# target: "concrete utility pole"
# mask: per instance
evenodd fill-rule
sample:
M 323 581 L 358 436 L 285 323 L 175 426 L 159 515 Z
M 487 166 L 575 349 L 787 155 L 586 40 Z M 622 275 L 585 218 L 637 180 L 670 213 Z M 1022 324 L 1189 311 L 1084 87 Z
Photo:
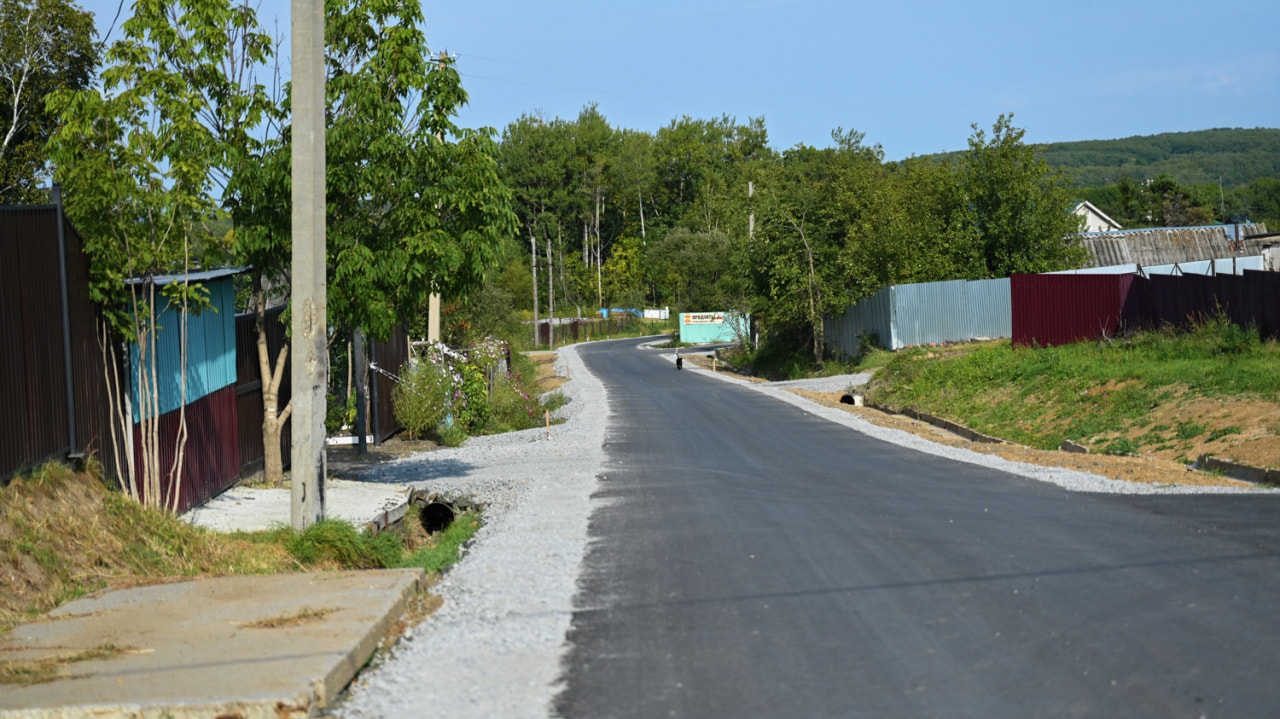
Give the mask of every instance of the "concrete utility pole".
M 531 267 L 532 275 L 534 322 L 533 321 L 534 341 L 533 348 L 539 348 L 539 303 L 537 274 L 538 254 L 538 250 L 535 237 L 531 232 L 530 236 L 531 248 Z
M 549 237 L 547 240 L 547 263 L 549 310 L 549 347 L 554 350 L 555 344 L 555 333 L 554 292 L 553 279 L 554 277 L 552 255 L 552 246 Z
M 327 465 L 325 450 L 325 393 L 327 382 L 327 324 L 325 194 L 326 164 L 325 143 L 324 0 L 291 0 L 293 117 L 292 136 L 292 373 L 291 517 L 293 529 L 300 531 L 324 519 Z

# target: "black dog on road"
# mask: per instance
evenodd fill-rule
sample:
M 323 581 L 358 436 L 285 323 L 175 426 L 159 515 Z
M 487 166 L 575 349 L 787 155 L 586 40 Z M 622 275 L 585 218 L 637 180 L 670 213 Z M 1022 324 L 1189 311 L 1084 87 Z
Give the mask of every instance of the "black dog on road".
M 676 369 L 681 370 L 683 365 L 683 359 L 680 354 L 678 348 L 675 354 Z

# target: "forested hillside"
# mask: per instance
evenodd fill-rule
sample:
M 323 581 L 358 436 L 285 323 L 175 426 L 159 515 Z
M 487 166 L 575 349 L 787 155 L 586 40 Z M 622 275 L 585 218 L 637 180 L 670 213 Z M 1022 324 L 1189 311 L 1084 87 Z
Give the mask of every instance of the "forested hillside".
M 1280 178 L 1280 129 L 1259 128 L 1255 129 L 1213 129 L 1200 131 L 1129 137 L 1124 139 L 1053 143 L 1041 150 L 1041 156 L 1052 165 L 1068 171 L 1080 187 L 1101 187 L 1117 183 L 1126 175 L 1139 182 L 1166 174 L 1182 185 L 1218 184 L 1220 177 L 1223 188 L 1229 189 L 1244 186 L 1259 178 Z

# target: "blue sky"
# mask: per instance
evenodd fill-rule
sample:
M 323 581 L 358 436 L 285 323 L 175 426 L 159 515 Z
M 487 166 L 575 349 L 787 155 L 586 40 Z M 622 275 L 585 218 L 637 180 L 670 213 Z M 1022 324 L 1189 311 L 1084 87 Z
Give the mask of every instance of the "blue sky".
M 807 0 L 601 2 L 471 0 L 423 5 L 430 50 L 455 53 L 472 103 L 460 118 L 464 125 L 502 127 L 522 114 L 540 111 L 547 117 L 575 117 L 585 104 L 595 101 L 612 125 L 653 132 L 677 117 L 764 117 L 772 145 L 779 150 L 801 143 L 826 147 L 836 126 L 864 131 L 867 143 L 881 143 L 888 159 L 965 148 L 972 122 L 989 129 L 999 114 L 1012 112 L 1032 143 L 1100 139 L 1222 127 L 1280 127 L 1280 45 L 1267 40 L 1280 25 L 1280 3 L 1274 0 L 1189 2 L 1179 0 L 1048 3 L 981 0 L 967 3 L 908 0 L 866 3 Z M 289 31 L 288 0 L 261 0 L 260 19 Z M 82 0 L 105 31 L 117 9 L 117 0 Z

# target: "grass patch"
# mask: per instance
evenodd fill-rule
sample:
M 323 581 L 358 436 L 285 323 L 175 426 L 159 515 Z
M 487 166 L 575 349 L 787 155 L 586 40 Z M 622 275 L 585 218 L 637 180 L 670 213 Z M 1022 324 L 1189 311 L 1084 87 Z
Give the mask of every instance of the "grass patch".
M 1133 454 L 1138 450 L 1138 445 L 1124 437 L 1113 440 L 1103 449 L 1106 454 L 1119 455 L 1128 455 Z
M 1199 436 L 1205 433 L 1206 427 L 1202 424 L 1197 422 L 1188 421 L 1177 423 L 1177 429 L 1174 435 L 1176 439 L 1189 440 Z
M 105 644 L 91 649 L 34 660 L 25 659 L 0 661 L 0 684 L 27 686 L 49 682 L 59 678 L 62 669 L 77 663 L 94 660 L 109 659 L 124 653 L 129 650 L 110 644 Z
M 16 478 L 0 491 L 0 632 L 39 616 L 68 601 L 105 587 L 138 585 L 179 577 L 277 573 L 329 569 L 364 569 L 420 566 L 435 573 L 457 561 L 459 549 L 477 530 L 481 520 L 479 514 L 465 514 L 437 537 L 415 536 L 408 524 L 405 533 L 386 532 L 373 536 L 339 520 L 324 520 L 299 533 L 285 526 L 262 532 L 221 534 L 186 523 L 165 512 L 145 508 L 118 492 L 109 489 L 95 476 L 53 466 Z
M 1235 425 L 1213 430 L 1209 435 L 1207 441 L 1212 442 L 1229 435 L 1238 434 L 1242 432 L 1241 428 Z
M 1049 348 L 1013 348 L 1007 340 L 933 349 L 916 348 L 899 351 L 877 373 L 867 392 L 873 402 L 895 407 L 911 407 L 958 421 L 980 432 L 1043 449 L 1056 448 L 1064 439 L 1081 440 L 1108 436 L 1108 446 L 1126 450 L 1118 438 L 1146 429 L 1145 436 L 1127 440 L 1130 452 L 1139 445 L 1193 440 L 1210 429 L 1192 418 L 1175 425 L 1151 425 L 1150 412 L 1175 401 L 1184 402 L 1198 398 L 1241 397 L 1274 398 L 1280 391 L 1280 373 L 1273 372 L 1280 359 L 1280 344 L 1256 341 L 1256 334 L 1215 320 L 1187 332 L 1161 331 L 1144 333 L 1103 346 L 1092 342 Z M 1173 429 L 1173 438 L 1159 434 Z
M 480 514 L 471 512 L 463 512 L 447 528 L 428 539 L 412 550 L 402 561 L 402 566 L 422 568 L 429 573 L 440 573 L 454 564 L 461 558 L 463 546 L 472 538 L 479 529 L 481 522 Z M 413 515 L 414 524 L 420 527 L 416 515 Z M 406 522 L 411 518 L 407 515 Z

